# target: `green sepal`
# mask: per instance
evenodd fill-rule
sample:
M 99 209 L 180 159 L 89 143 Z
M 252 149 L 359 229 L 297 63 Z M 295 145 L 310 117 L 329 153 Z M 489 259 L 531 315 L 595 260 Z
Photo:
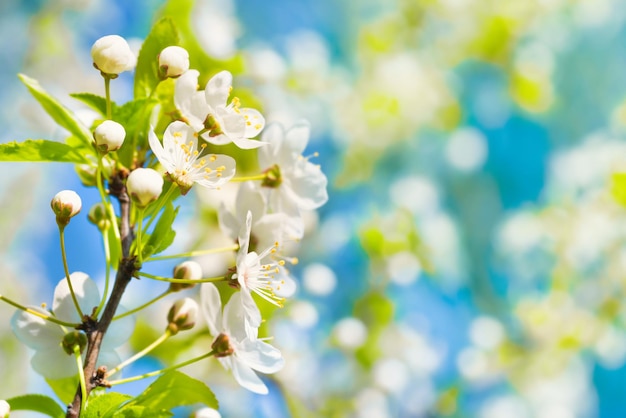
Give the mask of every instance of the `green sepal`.
M 7 162 L 59 162 L 82 163 L 88 162 L 87 158 L 76 151 L 74 147 L 63 143 L 41 139 L 29 139 L 22 142 L 15 141 L 3 144 L 0 144 L 0 161 Z
M 51 117 L 54 121 L 73 135 L 77 137 L 86 144 L 92 143 L 92 134 L 75 116 L 72 112 L 45 91 L 41 86 L 38 81 L 23 74 L 18 74 L 19 79 L 23 82 L 36 100 L 40 103 L 43 108 Z
M 138 58 L 135 74 L 134 93 L 134 98 L 142 98 L 150 96 L 160 81 L 158 63 L 158 56 L 165 47 L 170 46 L 178 45 L 179 41 L 177 30 L 172 20 L 168 18 L 164 18 L 156 22 L 142 45 Z
M 19 410 L 26 410 L 38 412 L 56 418 L 63 418 L 66 414 L 65 410 L 55 401 L 51 398 L 47 396 L 38 394 L 27 394 L 5 400 L 9 403 L 12 412 Z
M 123 407 L 119 412 L 123 413 L 125 409 L 129 409 L 137 406 L 147 408 L 155 414 L 162 413 L 170 410 L 176 407 L 201 403 L 211 408 L 218 409 L 218 402 L 215 396 L 209 387 L 203 382 L 193 378 L 181 372 L 173 370 L 164 374 L 155 381 L 142 393 Z M 127 415 L 116 415 L 115 416 L 126 417 Z

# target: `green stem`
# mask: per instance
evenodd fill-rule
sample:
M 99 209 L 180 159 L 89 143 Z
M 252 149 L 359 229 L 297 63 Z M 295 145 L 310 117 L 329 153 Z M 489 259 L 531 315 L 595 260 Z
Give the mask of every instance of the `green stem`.
M 105 87 L 106 107 L 107 119 L 112 120 L 112 109 L 110 95 L 110 77 L 106 76 L 104 76 Z
M 216 282 L 223 281 L 226 279 L 224 276 L 194 280 L 190 279 L 164 278 L 164 277 L 154 275 L 140 271 L 136 273 L 137 275 L 155 280 L 168 282 L 173 283 L 190 284 L 194 284 L 212 282 Z
M 252 176 L 236 177 L 231 179 L 230 181 L 233 182 L 242 182 L 247 181 L 262 180 L 266 179 L 267 175 L 264 173 L 261 174 Z
M 66 278 L 72 299 L 76 308 L 80 318 L 83 319 L 84 315 L 80 307 L 74 291 L 73 286 L 71 282 L 69 270 L 67 260 L 65 246 L 64 232 L 64 228 L 59 227 L 60 237 L 60 242 L 63 264 Z
M 142 227 L 145 208 L 140 208 L 137 210 L 138 214 L 136 237 L 136 244 L 135 248 L 139 265 L 141 265 L 142 261 L 142 254 L 143 250 L 142 245 Z
M 87 402 L 86 382 L 83 368 L 83 364 L 79 345 L 75 345 L 73 348 L 74 353 L 79 374 L 79 380 L 81 393 L 83 401 L 80 406 L 80 416 L 82 416 L 84 412 Z
M 204 359 L 214 355 L 213 351 L 208 353 L 169 367 L 155 371 L 132 377 L 124 379 L 109 381 L 108 384 L 112 386 L 131 382 L 154 376 L 173 370 L 180 368 Z
M 109 241 L 107 236 L 108 227 L 102 231 L 104 252 L 105 254 L 105 262 L 106 266 L 105 273 L 105 281 L 103 295 L 99 305 L 96 310 L 94 316 L 96 319 L 103 308 L 108 295 L 110 283 L 111 258 L 110 253 Z
M 135 313 L 144 309 L 154 303 L 160 300 L 172 292 L 169 289 L 164 292 L 151 300 L 134 309 L 127 311 L 114 317 L 112 320 L 113 321 L 117 320 Z
M 162 256 L 150 257 L 143 261 L 155 261 L 171 259 L 178 258 L 182 258 L 198 256 L 230 251 L 238 251 L 239 247 L 238 243 L 230 246 L 215 249 L 203 250 L 192 251 L 178 254 Z
M 172 335 L 168 328 L 165 333 L 152 343 L 148 346 L 142 350 L 118 365 L 118 366 L 106 373 L 107 378 L 111 376 L 130 364 L 139 359 L 148 353 L 162 343 L 168 339 Z
M 11 300 L 1 295 L 0 296 L 0 300 L 1 300 L 17 308 L 35 316 L 39 317 L 43 319 L 59 325 L 71 328 L 76 328 L 82 324 L 79 323 L 71 323 L 60 320 L 50 315 L 47 315 L 33 309 L 27 307 Z
M 112 225 L 116 241 L 120 247 L 117 252 L 121 252 L 121 237 L 117 220 L 113 206 L 107 196 L 107 194 L 104 189 L 103 178 L 103 170 L 102 159 L 105 156 L 99 156 L 96 177 L 96 183 L 101 199 L 102 203 L 107 211 L 111 225 Z

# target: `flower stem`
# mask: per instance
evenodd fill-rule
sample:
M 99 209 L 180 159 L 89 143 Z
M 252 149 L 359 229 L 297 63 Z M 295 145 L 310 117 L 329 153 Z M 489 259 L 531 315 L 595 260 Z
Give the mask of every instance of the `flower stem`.
M 135 249 L 137 256 L 138 263 L 141 264 L 142 262 L 142 254 L 143 250 L 142 245 L 142 227 L 145 208 L 139 208 L 138 211 L 137 229 L 136 234 L 136 244 Z
M 39 317 L 43 319 L 62 326 L 73 328 L 80 326 L 82 324 L 76 323 L 71 323 L 60 320 L 51 315 L 47 315 L 33 309 L 29 308 L 1 295 L 0 296 L 0 300 L 1 300 L 17 308 L 35 316 Z
M 162 335 L 152 343 L 142 350 L 118 365 L 118 366 L 106 373 L 107 378 L 111 376 L 130 364 L 139 359 L 151 351 L 170 337 L 171 337 L 171 332 L 167 328 L 163 335 Z
M 114 209 L 104 190 L 104 186 L 102 177 L 103 170 L 102 159 L 104 156 L 98 159 L 98 163 L 96 177 L 96 183 L 101 199 L 102 203 L 105 207 L 108 213 L 109 219 L 113 229 L 117 244 L 121 246 L 121 238 L 117 220 Z M 118 250 L 121 252 L 121 249 Z
M 112 320 L 113 321 L 117 320 L 135 313 L 139 311 L 144 309 L 154 303 L 160 300 L 172 292 L 169 289 L 164 292 L 151 300 L 145 303 L 138 307 L 120 314 L 114 317 Z
M 168 278 L 162 277 L 139 271 L 136 275 L 140 276 L 155 280 L 168 282 L 172 283 L 189 284 L 194 284 L 212 282 L 217 282 L 225 280 L 224 276 L 215 277 L 211 278 L 206 278 L 194 280 L 190 279 L 186 279 Z M 125 316 L 127 313 L 124 313 Z
M 64 228 L 60 227 L 59 229 L 60 237 L 60 244 L 61 250 L 64 269 L 68 285 L 72 299 L 81 320 L 84 316 L 84 315 L 80 307 L 74 291 L 73 286 L 71 282 L 66 253 L 65 245 L 64 232 Z
M 96 319 L 103 308 L 108 294 L 110 282 L 111 257 L 110 252 L 109 242 L 107 237 L 108 227 L 102 231 L 103 243 L 104 250 L 105 256 L 105 265 L 106 263 L 105 272 L 105 282 L 104 287 L 103 296 L 98 307 L 95 312 L 94 316 Z
M 75 345 L 73 348 L 79 375 L 79 384 L 83 401 L 80 406 L 80 415 L 83 415 L 86 406 L 87 400 L 86 382 L 83 368 L 83 364 L 79 345 Z
M 150 257 L 143 261 L 154 261 L 165 260 L 169 259 L 191 257 L 219 253 L 221 252 L 236 251 L 239 249 L 239 245 L 235 244 L 230 246 L 213 249 L 192 251 L 178 254 L 162 256 Z
M 110 77 L 106 76 L 104 76 L 105 87 L 106 107 L 107 119 L 112 120 L 112 109 L 110 95 Z
M 263 180 L 267 177 L 266 173 L 256 175 L 252 176 L 236 177 L 231 179 L 230 181 L 235 182 L 240 182 L 258 180 Z
M 162 369 L 129 378 L 116 380 L 107 382 L 110 386 L 127 383 L 158 375 L 173 370 L 177 369 L 196 362 L 204 359 L 214 355 L 213 351 L 202 355 L 172 366 Z

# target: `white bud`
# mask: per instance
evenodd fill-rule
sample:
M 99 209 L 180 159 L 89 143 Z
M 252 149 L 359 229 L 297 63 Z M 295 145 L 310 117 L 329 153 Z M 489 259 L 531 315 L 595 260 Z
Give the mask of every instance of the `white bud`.
M 155 170 L 148 168 L 137 168 L 131 172 L 127 179 L 126 187 L 129 195 L 135 202 L 138 206 L 143 207 L 156 200 L 161 194 L 164 181 L 161 175 Z
M 110 35 L 99 38 L 92 47 L 91 52 L 92 57 L 95 67 L 105 74 L 116 75 L 122 72 L 132 70 L 136 64 L 136 58 L 125 39 L 117 35 Z
M 168 46 L 162 50 L 158 57 L 159 61 L 159 68 L 164 77 L 178 77 L 188 70 L 190 65 L 188 52 L 184 48 L 177 46 Z
M 57 221 L 62 227 L 69 223 L 69 219 L 79 213 L 82 207 L 82 202 L 80 196 L 75 192 L 71 190 L 63 190 L 55 195 L 51 202 L 51 207 L 56 216 Z
M 8 402 L 4 400 L 0 400 L 0 418 L 9 418 L 10 410 L 10 406 Z
M 183 262 L 179 264 L 174 268 L 173 275 L 174 279 L 185 280 L 198 280 L 202 278 L 202 269 L 199 263 L 191 260 Z M 172 282 L 170 285 L 170 289 L 173 291 L 179 291 L 183 289 L 190 288 L 194 287 L 195 284 L 191 283 L 180 283 Z
M 221 414 L 216 410 L 212 408 L 204 407 L 206 408 L 202 408 L 195 412 L 196 413 L 192 416 L 195 418 L 222 418 Z
M 94 138 L 98 149 L 103 152 L 114 151 L 120 148 L 124 141 L 126 133 L 124 127 L 120 124 L 111 120 L 106 120 L 96 127 L 94 134 Z
M 175 335 L 178 331 L 190 329 L 195 325 L 199 308 L 197 302 L 190 298 L 186 298 L 175 301 L 168 313 L 168 329 Z

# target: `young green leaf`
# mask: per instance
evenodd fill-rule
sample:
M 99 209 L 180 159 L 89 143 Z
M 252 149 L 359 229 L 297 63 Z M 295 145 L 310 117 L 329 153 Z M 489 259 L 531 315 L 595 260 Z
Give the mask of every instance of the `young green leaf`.
M 7 162 L 11 161 L 18 162 L 60 162 L 83 163 L 89 161 L 73 147 L 63 143 L 40 139 L 35 140 L 28 140 L 21 142 L 14 141 L 0 145 L 0 161 Z
M 106 100 L 104 97 L 89 93 L 73 93 L 69 95 L 87 105 L 99 113 L 103 116 L 106 116 Z M 114 115 L 117 105 L 116 104 L 112 102 L 112 109 Z
M 160 377 L 154 382 L 142 393 L 122 408 L 122 412 L 125 408 L 130 408 L 134 406 L 142 406 L 155 411 L 168 411 L 176 407 L 200 403 L 217 410 L 218 406 L 218 402 L 215 396 L 209 387 L 201 381 L 190 377 L 183 373 L 178 371 L 170 371 Z
M 93 391 L 88 402 L 87 407 L 84 413 L 84 418 L 105 418 L 112 417 L 118 410 L 120 405 L 133 398 L 130 395 L 113 392 L 106 393 L 101 395 L 93 396 Z
M 177 31 L 172 20 L 168 18 L 164 18 L 155 23 L 143 44 L 138 57 L 135 75 L 134 94 L 136 99 L 150 96 L 160 81 L 158 63 L 158 56 L 163 49 L 168 46 L 178 45 L 179 39 Z
M 26 86 L 35 99 L 40 103 L 43 108 L 52 118 L 55 122 L 75 136 L 79 138 L 86 144 L 90 144 L 92 140 L 91 132 L 77 119 L 72 112 L 45 91 L 41 86 L 38 81 L 23 74 L 18 74 L 19 78 Z
M 48 396 L 36 394 L 29 394 L 27 395 L 18 396 L 7 400 L 11 408 L 11 411 L 23 410 L 34 411 L 45 414 L 51 417 L 58 418 L 65 417 L 65 410 L 56 402 Z
M 78 384 L 78 375 L 70 377 L 61 379 L 46 379 L 46 381 L 57 397 L 65 404 L 69 404 L 75 395 Z
M 143 248 L 143 258 L 145 259 L 154 254 L 156 254 L 168 248 L 174 240 L 176 233 L 172 226 L 178 212 L 178 206 L 175 210 L 173 205 L 170 201 L 166 205 L 152 233 L 149 237 L 148 241 Z
M 143 159 L 144 154 L 148 148 L 147 142 L 147 134 L 149 127 L 150 116 L 154 107 L 158 103 L 156 100 L 148 98 L 141 98 L 126 103 L 122 106 L 116 108 L 113 112 L 113 119 L 123 125 L 126 131 L 126 138 L 123 145 L 117 152 L 120 164 L 132 169 L 133 161 Z

